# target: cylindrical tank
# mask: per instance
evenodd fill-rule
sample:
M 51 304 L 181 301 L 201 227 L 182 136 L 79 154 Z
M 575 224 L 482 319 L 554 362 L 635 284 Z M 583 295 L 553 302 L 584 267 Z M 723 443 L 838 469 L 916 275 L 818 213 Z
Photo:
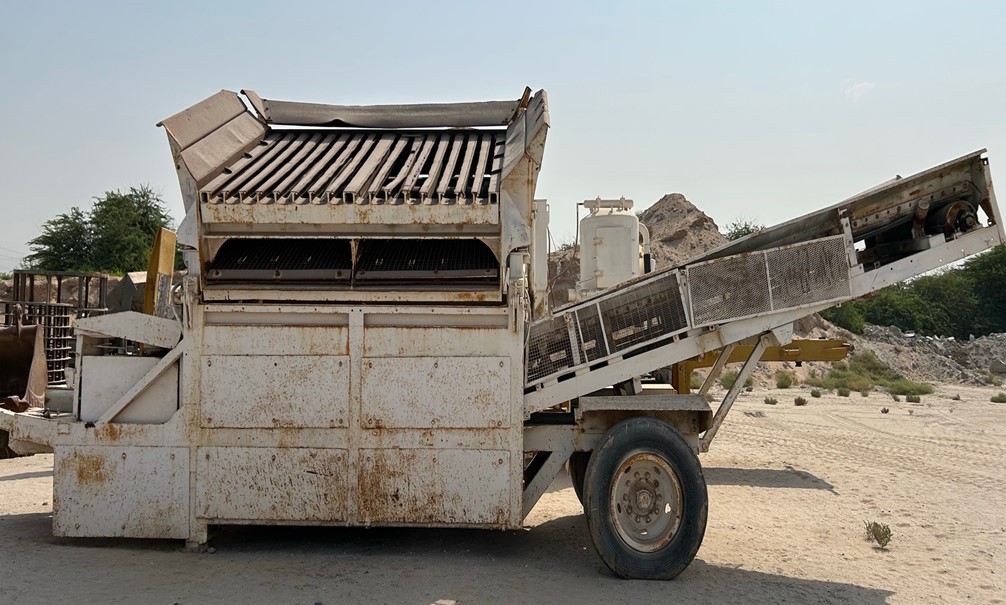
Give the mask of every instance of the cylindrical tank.
M 640 225 L 637 217 L 631 212 L 633 202 L 624 198 L 617 200 L 603 200 L 599 198 L 582 203 L 589 212 L 580 222 L 580 280 L 577 286 L 578 292 L 606 289 L 641 274 L 640 249 Z

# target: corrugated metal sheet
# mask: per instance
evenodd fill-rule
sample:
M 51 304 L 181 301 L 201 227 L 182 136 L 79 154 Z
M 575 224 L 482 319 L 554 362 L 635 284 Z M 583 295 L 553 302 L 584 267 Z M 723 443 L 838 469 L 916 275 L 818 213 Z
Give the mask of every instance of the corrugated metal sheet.
M 497 202 L 505 138 L 504 130 L 416 132 L 277 130 L 268 133 L 260 143 L 235 161 L 219 175 L 200 189 L 202 202 L 220 204 L 420 204 L 489 204 Z

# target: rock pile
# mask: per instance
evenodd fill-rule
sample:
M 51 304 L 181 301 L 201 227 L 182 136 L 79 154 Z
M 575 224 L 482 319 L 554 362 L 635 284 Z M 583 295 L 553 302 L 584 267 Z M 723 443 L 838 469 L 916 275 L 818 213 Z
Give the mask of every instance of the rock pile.
M 886 327 L 867 325 L 863 337 L 855 337 L 852 341 L 857 350 L 869 350 L 892 369 L 909 379 L 925 382 L 943 382 L 963 384 L 982 385 L 996 379 L 995 370 L 1006 370 L 1002 363 L 1006 360 L 1006 334 L 993 334 L 964 342 L 951 338 L 936 337 L 907 334 L 893 326 Z
M 651 242 L 651 254 L 656 268 L 660 269 L 683 264 L 692 258 L 728 242 L 714 221 L 679 193 L 671 193 L 664 196 L 640 214 L 639 219 L 649 230 Z

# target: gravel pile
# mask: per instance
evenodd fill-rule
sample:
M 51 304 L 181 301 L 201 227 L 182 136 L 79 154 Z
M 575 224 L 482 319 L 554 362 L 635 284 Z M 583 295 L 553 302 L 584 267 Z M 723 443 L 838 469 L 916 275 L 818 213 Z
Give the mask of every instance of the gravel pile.
M 1006 369 L 1002 364 L 1006 357 L 1006 334 L 993 334 L 964 342 L 949 338 L 908 334 L 893 326 L 886 327 L 867 325 L 862 337 L 855 337 L 852 341 L 857 350 L 868 350 L 898 373 L 912 380 L 926 382 L 944 382 L 975 385 L 987 384 L 989 370 Z

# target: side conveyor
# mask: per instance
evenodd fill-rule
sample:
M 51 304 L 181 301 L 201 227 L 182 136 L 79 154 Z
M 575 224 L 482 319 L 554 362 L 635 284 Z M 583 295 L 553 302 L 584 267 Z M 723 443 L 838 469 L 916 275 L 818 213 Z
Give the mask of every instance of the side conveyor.
M 892 180 L 838 204 L 731 242 L 684 265 L 641 276 L 582 302 L 567 306 L 530 324 L 526 344 L 525 415 L 770 331 L 781 342 L 789 340 L 793 320 L 868 294 L 996 246 L 1006 241 L 983 149 L 907 178 Z

